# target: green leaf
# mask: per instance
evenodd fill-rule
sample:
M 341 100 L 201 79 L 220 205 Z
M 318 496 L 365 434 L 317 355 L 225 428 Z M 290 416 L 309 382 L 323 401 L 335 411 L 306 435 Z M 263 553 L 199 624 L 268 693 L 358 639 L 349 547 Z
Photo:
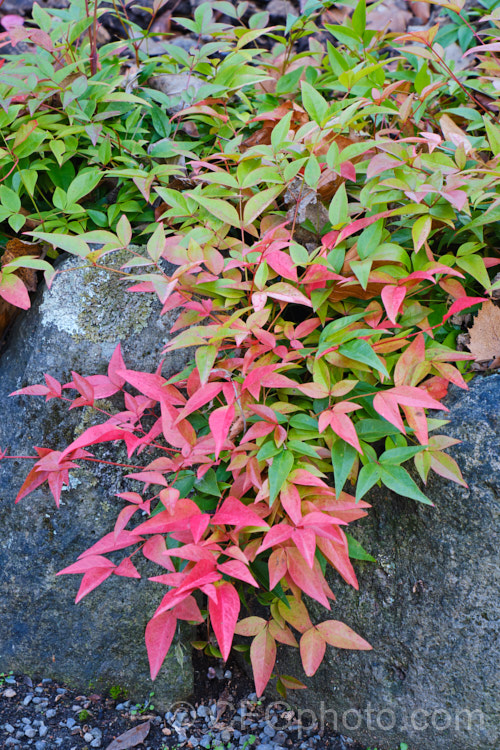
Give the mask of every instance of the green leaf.
M 399 495 L 413 499 L 428 505 L 434 505 L 422 492 L 410 476 L 406 470 L 399 466 L 390 466 L 386 464 L 380 466 L 380 478 L 385 486 Z
M 356 489 L 356 501 L 359 501 L 373 486 L 380 478 L 380 469 L 378 465 L 374 463 L 370 463 L 362 467 L 361 471 L 359 472 Z
M 351 20 L 353 29 L 359 37 L 362 37 L 366 29 L 366 0 L 358 0 Z
M 358 541 L 353 538 L 350 534 L 346 532 L 346 536 L 348 543 L 348 553 L 350 558 L 360 560 L 368 561 L 373 562 L 377 562 L 376 559 L 367 552 Z
M 307 185 L 313 189 L 316 189 L 321 175 L 321 169 L 319 165 L 317 157 L 311 155 L 307 161 L 304 171 L 304 179 Z
M 333 444 L 332 449 L 332 463 L 334 472 L 335 492 L 338 497 L 344 486 L 348 476 L 353 466 L 357 453 L 356 449 L 342 439 L 338 438 Z
M 264 212 L 264 211 L 284 189 L 284 185 L 277 185 L 258 192 L 251 197 L 247 202 L 244 209 L 243 224 L 245 226 L 252 224 L 258 216 Z
M 306 82 L 302 81 L 301 85 L 302 93 L 302 100 L 304 107 L 309 115 L 320 127 L 327 113 L 329 108 L 328 103 L 319 92 Z
M 483 259 L 477 255 L 469 255 L 457 258 L 457 266 L 468 273 L 480 283 L 484 288 L 488 289 L 491 284 L 487 270 Z
M 11 189 L 4 185 L 0 185 L 0 201 L 3 206 L 13 213 L 18 213 L 21 206 L 21 202 L 18 194 Z
M 274 151 L 278 151 L 283 145 L 286 141 L 286 138 L 290 129 L 291 122 L 292 112 L 289 112 L 281 121 L 276 124 L 271 133 L 271 144 Z
M 235 227 L 240 227 L 240 221 L 238 213 L 233 205 L 227 201 L 217 198 L 210 198 L 191 193 L 187 193 L 187 195 L 195 200 L 204 208 L 223 222 Z
M 90 253 L 90 249 L 87 243 L 79 236 L 73 236 L 54 233 L 48 233 L 35 231 L 30 234 L 36 238 L 47 241 L 55 247 L 66 251 L 74 255 L 81 257 L 85 257 Z
M 370 345 L 365 340 L 356 340 L 350 341 L 339 347 L 339 353 L 344 356 L 367 365 L 382 373 L 387 377 L 390 377 L 383 363 L 375 353 Z
M 13 214 L 8 217 L 8 222 L 13 231 L 17 233 L 21 230 L 24 225 L 26 221 L 26 217 L 22 214 Z
M 67 201 L 68 205 L 78 203 L 80 199 L 89 194 L 98 184 L 101 181 L 102 177 L 101 173 L 97 170 L 94 169 L 86 172 L 80 172 L 70 184 L 67 191 Z
M 209 469 L 204 475 L 201 479 L 196 481 L 196 489 L 204 493 L 218 497 L 222 496 L 221 495 L 221 490 L 219 486 L 217 481 L 215 472 L 213 469 Z
M 203 386 L 207 382 L 218 352 L 218 347 L 211 345 L 201 346 L 197 348 L 195 354 L 196 364 L 200 378 L 200 381 Z
M 273 462 L 269 470 L 269 479 L 270 491 L 269 504 L 272 505 L 292 470 L 294 463 L 294 457 L 292 452 L 282 448 L 279 454 L 273 458 Z
M 346 224 L 348 220 L 348 203 L 345 185 L 344 181 L 337 190 L 329 206 L 329 218 L 331 223 L 334 228 L 340 228 Z
M 403 447 L 386 450 L 379 458 L 380 464 L 387 464 L 396 465 L 408 460 L 421 451 L 425 450 L 425 446 L 417 446 Z

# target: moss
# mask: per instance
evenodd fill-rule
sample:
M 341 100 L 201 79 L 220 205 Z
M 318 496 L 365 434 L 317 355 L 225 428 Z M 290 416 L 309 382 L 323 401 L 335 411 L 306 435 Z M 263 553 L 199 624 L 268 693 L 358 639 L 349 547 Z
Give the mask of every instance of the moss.
M 76 341 L 84 339 L 97 343 L 121 340 L 144 329 L 151 315 L 155 300 L 152 295 L 128 293 L 122 275 L 90 267 L 82 273 L 80 308 L 78 316 L 78 332 L 75 337 Z M 128 251 L 121 251 L 105 257 L 104 262 L 111 268 L 120 269 L 130 257 Z M 131 251 L 140 252 L 142 248 L 135 246 L 130 246 Z M 100 300 L 105 292 L 106 306 L 101 305 Z M 140 270 L 147 273 L 150 269 L 146 267 Z M 127 294 L 126 307 L 123 301 Z

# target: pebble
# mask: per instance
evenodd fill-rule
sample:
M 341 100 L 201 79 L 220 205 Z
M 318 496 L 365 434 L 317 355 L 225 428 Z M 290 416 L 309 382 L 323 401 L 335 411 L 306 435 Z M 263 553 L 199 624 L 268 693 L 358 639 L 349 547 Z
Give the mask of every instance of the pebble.
M 85 742 L 90 742 L 94 739 L 93 735 L 88 732 L 86 732 L 83 738 Z
M 25 736 L 31 739 L 35 737 L 37 733 L 35 728 L 31 727 L 29 727 L 24 731 Z
M 51 719 L 49 718 L 53 718 L 56 714 L 56 710 L 54 709 L 48 709 L 45 714 L 46 718 Z
M 47 746 L 47 743 L 45 742 L 46 741 L 40 740 L 35 743 L 35 749 L 38 750 L 46 750 Z
M 72 728 L 76 725 L 76 721 L 73 717 L 69 717 L 66 721 L 66 726 L 71 729 Z
M 42 722 L 39 727 L 39 735 L 40 737 L 44 737 L 47 733 L 48 731 L 48 727 Z
M 11 724 L 7 723 L 4 726 L 4 730 L 8 733 L 10 734 L 14 732 L 15 730 L 15 729 Z
M 33 694 L 27 694 L 23 700 L 22 703 L 24 706 L 28 706 L 31 702 L 33 699 Z
M 11 688 L 8 688 L 4 690 L 2 694 L 4 698 L 12 698 L 16 696 L 16 691 Z

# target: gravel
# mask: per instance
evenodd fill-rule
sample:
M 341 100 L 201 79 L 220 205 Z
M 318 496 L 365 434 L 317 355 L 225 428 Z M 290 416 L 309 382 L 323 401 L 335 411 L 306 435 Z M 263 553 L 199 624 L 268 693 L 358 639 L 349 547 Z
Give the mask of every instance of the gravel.
M 149 733 L 141 747 L 145 750 L 166 750 L 170 748 L 208 750 L 329 750 L 364 750 L 352 741 L 329 732 L 301 726 L 294 713 L 284 701 L 273 704 L 257 698 L 255 693 L 246 694 L 239 689 L 240 700 L 236 698 L 237 684 L 224 677 L 224 670 L 219 670 L 223 681 L 220 690 L 212 691 L 211 697 L 202 691 L 203 699 L 179 703 L 161 715 L 153 710 L 150 702 L 133 705 L 130 700 L 118 701 L 98 694 L 82 695 L 54 683 L 51 677 L 33 681 L 26 676 L 0 675 L 0 747 L 9 750 L 90 750 L 94 748 L 105 750 L 112 741 L 138 724 L 150 723 Z

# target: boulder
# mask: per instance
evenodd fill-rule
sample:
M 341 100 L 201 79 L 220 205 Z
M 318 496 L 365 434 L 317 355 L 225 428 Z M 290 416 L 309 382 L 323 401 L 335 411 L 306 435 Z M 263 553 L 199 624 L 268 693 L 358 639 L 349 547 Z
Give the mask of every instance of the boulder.
M 2 528 L 0 555 L 0 671 L 8 670 L 57 679 L 83 692 L 122 687 L 132 700 L 142 701 L 154 690 L 154 703 L 158 708 L 189 695 L 193 688 L 193 674 L 189 648 L 182 648 L 192 635 L 186 627 L 172 648 L 156 681 L 151 682 L 144 639 L 145 625 L 166 590 L 145 580 L 112 577 L 75 606 L 74 601 L 81 576 L 56 577 L 55 573 L 76 560 L 77 556 L 111 529 L 124 502 L 114 496 L 119 492 L 144 487 L 123 478 L 123 470 L 97 463 L 82 462 L 82 468 L 71 472 L 69 487 L 63 490 L 59 511 L 45 484 L 15 506 L 14 499 L 33 462 L 26 460 L 4 460 L 0 462 L 0 509 Z M 125 361 L 129 368 L 155 371 L 176 313 L 159 316 L 161 306 L 152 294 L 128 293 L 119 274 L 90 268 L 84 269 L 78 257 L 64 260 L 49 292 L 45 287 L 37 294 L 32 308 L 16 320 L 7 348 L 0 358 L 0 396 L 3 410 L 0 422 L 0 447 L 10 455 L 32 455 L 34 445 L 61 449 L 97 419 L 95 410 L 87 408 L 69 411 L 61 401 L 29 396 L 8 397 L 9 393 L 26 385 L 43 382 L 46 371 L 63 382 L 70 381 L 72 369 L 83 375 L 106 372 L 108 360 L 120 341 Z M 162 371 L 167 376 L 183 369 L 191 353 L 182 350 L 169 355 Z M 125 454 L 106 446 L 98 447 L 102 458 L 130 463 Z M 109 256 L 105 259 L 118 267 L 124 258 Z
M 463 441 L 449 451 L 460 465 L 469 489 L 435 477 L 429 480 L 426 494 L 435 502 L 434 508 L 397 496 L 385 488 L 372 493 L 370 515 L 352 525 L 352 534 L 378 562 L 355 562 L 360 584 L 359 593 L 332 575 L 330 582 L 338 598 L 330 613 L 311 604 L 316 623 L 330 618 L 342 620 L 372 644 L 372 652 L 343 651 L 328 647 L 323 664 L 313 678 L 305 680 L 310 687 L 307 691 L 294 691 L 288 699 L 301 707 L 305 724 L 315 719 L 375 748 L 390 750 L 405 741 L 412 750 L 490 750 L 500 746 L 498 704 L 500 607 L 498 563 L 500 544 L 499 523 L 500 495 L 500 374 L 474 378 L 467 393 L 453 387 L 447 401 L 451 422 L 440 431 Z M 279 672 L 304 677 L 296 651 L 288 649 L 279 659 Z

